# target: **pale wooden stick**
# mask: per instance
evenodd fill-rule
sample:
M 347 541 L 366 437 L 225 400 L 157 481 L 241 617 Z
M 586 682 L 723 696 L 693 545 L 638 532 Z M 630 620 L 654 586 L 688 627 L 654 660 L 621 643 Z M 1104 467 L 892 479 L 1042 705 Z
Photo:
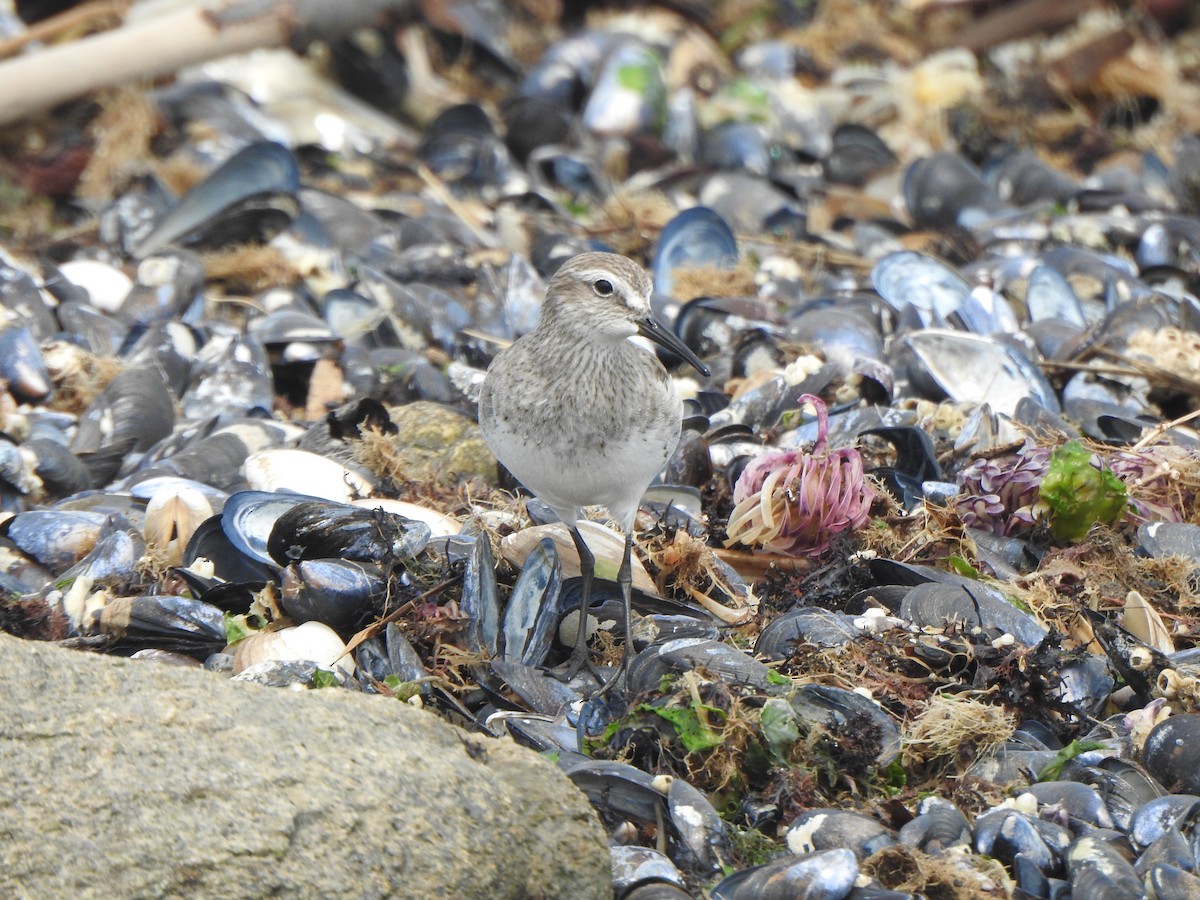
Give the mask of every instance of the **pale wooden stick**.
M 192 64 L 253 49 L 303 43 L 316 37 L 338 36 L 370 24 L 386 13 L 404 14 L 413 11 L 417 0 L 357 0 L 353 3 L 330 3 L 323 0 L 219 0 L 168 11 L 146 19 L 133 21 L 117 29 L 34 52 L 0 63 L 0 125 L 8 124 L 103 87 L 166 75 Z
M 101 25 L 115 26 L 131 4 L 132 0 L 94 0 L 63 12 L 29 26 L 23 33 L 0 42 L 0 59 L 15 55 L 30 43 L 53 40 L 66 33 L 89 25 L 96 29 Z

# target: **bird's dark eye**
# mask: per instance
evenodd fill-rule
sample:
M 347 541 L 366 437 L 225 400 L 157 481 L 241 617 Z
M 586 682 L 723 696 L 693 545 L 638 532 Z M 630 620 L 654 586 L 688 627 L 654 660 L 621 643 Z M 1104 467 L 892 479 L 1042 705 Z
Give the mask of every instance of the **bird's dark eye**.
M 593 283 L 593 289 L 599 296 L 606 297 L 612 295 L 614 292 L 614 287 L 610 281 L 603 279 L 599 279 Z

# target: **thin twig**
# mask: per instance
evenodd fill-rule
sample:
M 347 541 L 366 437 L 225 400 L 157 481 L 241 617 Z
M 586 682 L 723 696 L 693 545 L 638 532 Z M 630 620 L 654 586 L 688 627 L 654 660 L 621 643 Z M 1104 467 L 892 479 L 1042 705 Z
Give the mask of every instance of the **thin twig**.
M 1142 449 L 1155 441 L 1169 430 L 1177 426 L 1200 417 L 1200 408 L 1168 422 L 1161 423 L 1149 431 L 1137 442 L 1129 448 L 1132 453 Z
M 498 245 L 494 237 L 482 229 L 471 212 L 453 196 L 443 181 L 423 163 L 419 163 L 416 167 L 416 173 L 434 193 L 442 204 L 458 218 L 485 247 L 494 248 Z
M 1139 374 L 1192 395 L 1200 395 L 1200 382 L 1177 374 L 1172 371 L 1146 361 L 1136 358 L 1128 357 L 1116 351 L 1100 346 L 1097 351 L 1123 364 L 1134 368 Z
M 1116 361 L 1119 365 L 1058 361 L 1042 361 L 1037 364 L 1042 368 L 1059 369 L 1105 375 L 1117 375 L 1129 377 L 1143 377 L 1161 384 L 1192 395 L 1200 395 L 1200 382 L 1177 374 L 1169 370 L 1149 362 L 1128 356 L 1104 347 L 1096 347 L 1094 352 L 1104 355 Z
M 373 637 L 389 624 L 399 619 L 401 615 L 409 611 L 419 602 L 423 601 L 440 592 L 455 582 L 458 578 L 451 578 L 441 582 L 416 597 L 400 605 L 397 609 L 356 633 L 347 643 L 346 650 L 334 662 L 348 655 L 362 643 Z
M 1045 360 L 1036 364 L 1043 369 L 1058 369 L 1108 375 L 1120 375 L 1135 377 L 1142 375 L 1138 369 L 1099 364 Z

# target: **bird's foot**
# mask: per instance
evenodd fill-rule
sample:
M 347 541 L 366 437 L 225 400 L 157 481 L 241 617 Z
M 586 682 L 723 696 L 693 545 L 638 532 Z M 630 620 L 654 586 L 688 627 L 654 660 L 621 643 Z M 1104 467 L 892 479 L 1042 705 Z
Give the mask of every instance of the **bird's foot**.
M 585 670 L 590 677 L 595 683 L 600 684 L 604 682 L 604 677 L 594 664 L 589 660 L 587 648 L 583 647 L 583 652 L 573 652 L 566 662 L 546 670 L 552 676 L 565 684 L 570 684 Z

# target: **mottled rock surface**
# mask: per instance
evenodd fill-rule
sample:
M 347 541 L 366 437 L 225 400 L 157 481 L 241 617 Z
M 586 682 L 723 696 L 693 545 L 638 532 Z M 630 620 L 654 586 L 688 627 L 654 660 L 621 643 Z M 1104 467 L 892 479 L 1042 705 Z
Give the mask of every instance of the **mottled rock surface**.
M 505 898 L 611 897 L 609 856 L 602 829 L 586 798 L 549 762 L 511 742 L 470 735 L 427 713 L 392 701 L 333 689 L 300 693 L 226 681 L 208 672 L 70 651 L 0 635 L 0 671 L 7 672 L 4 711 L 0 719 L 0 896 L 210 897 L 305 896 Z
M 479 476 L 491 481 L 496 480 L 496 462 L 484 442 L 478 425 L 469 418 L 437 403 L 420 401 L 403 406 L 389 408 L 389 415 L 399 431 L 393 440 L 400 464 L 410 479 L 422 481 L 430 479 L 450 484 Z

